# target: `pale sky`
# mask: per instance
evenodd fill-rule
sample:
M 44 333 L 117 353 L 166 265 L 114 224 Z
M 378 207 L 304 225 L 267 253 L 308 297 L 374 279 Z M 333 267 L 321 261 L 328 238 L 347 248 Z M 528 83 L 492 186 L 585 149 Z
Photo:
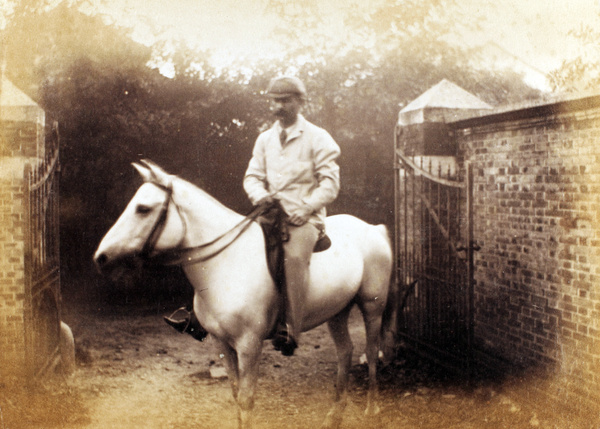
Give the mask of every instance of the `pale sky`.
M 570 29 L 578 28 L 582 23 L 598 28 L 600 7 L 600 0 L 497 0 L 497 11 L 492 10 L 487 13 L 488 17 L 482 37 L 494 41 L 532 65 L 546 72 L 560 65 L 562 59 L 572 57 L 575 53 L 575 42 L 567 34 Z
M 135 27 L 138 40 L 148 40 L 148 32 L 144 22 L 150 22 L 161 27 L 164 36 L 176 35 L 203 48 L 209 48 L 224 55 L 263 55 L 275 54 L 276 41 L 271 32 L 273 22 L 262 15 L 267 0 L 104 0 L 108 10 L 118 22 Z M 568 31 L 584 23 L 597 26 L 600 22 L 600 0 L 499 0 L 488 2 L 477 0 L 461 0 L 461 6 L 465 11 L 484 14 L 485 18 L 480 22 L 484 32 L 467 38 L 464 42 L 476 44 L 488 40 L 492 40 L 530 64 L 546 72 L 560 65 L 561 60 L 575 54 L 574 45 L 567 36 Z M 342 23 L 338 11 L 345 7 L 364 7 L 366 11 L 378 0 L 355 0 L 356 5 L 344 0 L 322 0 L 321 6 L 332 34 L 339 34 Z
M 227 63 L 231 57 L 247 56 L 251 58 L 257 56 L 270 58 L 278 55 L 276 38 L 273 34 L 274 20 L 264 15 L 268 0 L 218 0 L 106 0 L 100 10 L 114 16 L 116 21 L 136 29 L 134 36 L 138 41 L 149 44 L 153 41 L 152 32 L 145 23 L 149 22 L 160 27 L 162 37 L 167 38 L 173 36 L 182 38 L 194 46 L 213 51 L 217 63 Z M 337 35 L 343 27 L 342 17 L 336 12 L 343 7 L 349 7 L 349 0 L 323 0 L 320 5 L 326 19 L 328 30 Z M 372 0 L 356 0 L 363 7 L 367 7 Z M 302 7 L 302 2 L 295 2 L 296 6 L 289 7 Z
M 91 0 L 86 4 L 94 6 L 94 10 L 112 16 L 117 23 L 134 28 L 136 40 L 149 44 L 154 41 L 151 36 L 150 26 L 154 26 L 163 40 L 178 36 L 190 44 L 213 51 L 217 57 L 217 62 L 226 63 L 232 56 L 265 57 L 277 55 L 277 41 L 272 31 L 274 21 L 263 14 L 268 0 Z M 460 7 L 469 15 L 484 15 L 478 23 L 483 27 L 481 33 L 466 35 L 462 42 L 469 46 L 476 46 L 490 40 L 495 42 L 530 65 L 544 72 L 555 69 L 563 60 L 579 55 L 584 55 L 575 42 L 567 36 L 568 31 L 584 24 L 600 29 L 600 0 L 459 0 Z M 321 0 L 319 6 L 326 23 L 325 30 L 336 37 L 352 37 L 344 32 L 341 10 L 351 7 L 356 10 L 369 11 L 382 0 Z M 299 0 L 290 0 L 286 3 L 292 8 L 302 8 L 303 2 Z M 0 11 L 13 1 L 0 0 Z

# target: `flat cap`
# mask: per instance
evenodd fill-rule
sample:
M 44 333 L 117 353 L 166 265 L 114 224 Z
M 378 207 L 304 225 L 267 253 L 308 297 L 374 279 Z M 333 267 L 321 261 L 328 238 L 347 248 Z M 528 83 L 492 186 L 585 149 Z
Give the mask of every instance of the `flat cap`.
M 293 95 L 297 95 L 303 98 L 306 97 L 306 88 L 302 81 L 296 77 L 288 76 L 283 76 L 271 80 L 267 89 L 266 95 L 274 98 L 285 97 Z

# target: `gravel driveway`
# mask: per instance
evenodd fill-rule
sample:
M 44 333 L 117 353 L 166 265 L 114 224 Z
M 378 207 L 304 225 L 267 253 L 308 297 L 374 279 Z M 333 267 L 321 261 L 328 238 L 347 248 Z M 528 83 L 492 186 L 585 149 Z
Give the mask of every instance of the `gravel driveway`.
M 78 365 L 75 375 L 48 379 L 34 386 L 24 386 L 15 379 L 1 380 L 0 385 L 0 429 L 38 428 L 95 429 L 237 428 L 236 411 L 227 379 L 222 377 L 222 366 L 212 338 L 200 343 L 188 336 L 178 334 L 162 322 L 162 315 L 167 312 L 146 308 L 127 308 L 118 310 L 73 311 L 65 316 L 76 338 Z M 529 393 L 525 380 L 497 381 L 481 381 L 470 387 L 464 380 L 447 378 L 442 371 L 401 351 L 395 361 L 380 372 L 381 390 L 381 413 L 374 420 L 363 417 L 366 398 L 366 366 L 359 363 L 364 347 L 364 333 L 360 314 L 354 309 L 351 319 L 351 332 L 355 347 L 349 401 L 342 428 L 471 429 L 524 428 L 599 429 L 596 417 L 567 415 L 565 411 L 547 407 Z M 333 386 L 336 364 L 334 348 L 325 325 L 303 335 L 301 346 L 294 357 L 286 358 L 273 351 L 269 343 L 265 342 L 256 401 L 256 428 L 317 428 L 323 420 L 333 397 Z

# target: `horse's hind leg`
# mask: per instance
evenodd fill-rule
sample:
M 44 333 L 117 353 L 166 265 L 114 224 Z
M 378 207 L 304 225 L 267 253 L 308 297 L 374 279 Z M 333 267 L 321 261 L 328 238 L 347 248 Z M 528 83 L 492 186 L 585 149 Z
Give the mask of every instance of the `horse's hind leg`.
M 383 306 L 376 300 L 358 303 L 363 315 L 366 333 L 366 354 L 368 365 L 369 386 L 367 396 L 367 407 L 365 411 L 365 415 L 372 416 L 378 414 L 380 410 L 377 404 L 378 394 L 377 371 L 377 367 L 380 338 L 380 334 L 382 323 Z
M 348 381 L 353 349 L 353 345 L 349 334 L 348 325 L 348 319 L 351 307 L 349 306 L 328 321 L 328 327 L 336 347 L 338 362 L 335 401 L 332 407 L 328 413 L 323 424 L 323 428 L 337 428 L 341 423 L 342 419 L 342 415 L 347 403 L 347 395 Z

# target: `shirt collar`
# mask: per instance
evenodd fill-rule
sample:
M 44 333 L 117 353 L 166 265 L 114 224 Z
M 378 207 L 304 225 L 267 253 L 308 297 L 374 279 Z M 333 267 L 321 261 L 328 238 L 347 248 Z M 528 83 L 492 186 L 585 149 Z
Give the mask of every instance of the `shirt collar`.
M 288 141 L 301 135 L 305 128 L 306 121 L 302 114 L 298 114 L 296 122 L 291 126 L 285 129 L 288 137 Z M 275 124 L 275 128 L 277 129 L 277 133 L 280 134 L 283 128 L 279 120 Z

